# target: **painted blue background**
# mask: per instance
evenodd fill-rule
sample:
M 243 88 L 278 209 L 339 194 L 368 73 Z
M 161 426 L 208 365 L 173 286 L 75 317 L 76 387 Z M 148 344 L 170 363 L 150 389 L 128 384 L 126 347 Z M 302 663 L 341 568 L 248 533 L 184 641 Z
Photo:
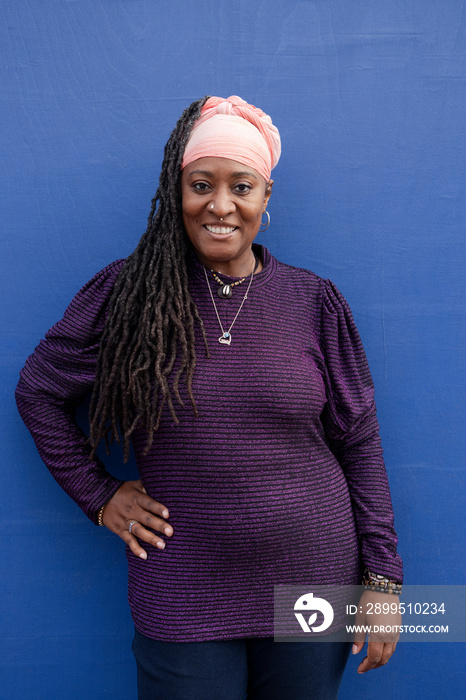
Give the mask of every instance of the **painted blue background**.
M 282 133 L 283 155 L 274 175 L 270 230 L 259 239 L 279 258 L 331 278 L 350 301 L 371 364 L 407 583 L 464 583 L 464 469 L 465 331 L 464 268 L 466 120 L 466 23 L 463 0 L 236 0 L 170 0 L 4 0 L 0 1 L 2 158 L 1 351 L 2 483 L 0 536 L 2 544 L 0 696 L 3 700 L 135 699 L 135 668 L 131 652 L 132 626 L 126 602 L 126 573 L 122 542 L 109 532 L 93 526 L 51 479 L 16 411 L 13 394 L 20 367 L 46 330 L 59 318 L 75 291 L 106 263 L 130 253 L 142 234 L 158 177 L 164 145 L 182 109 L 203 94 L 237 94 L 268 111 Z M 354 671 L 361 657 L 349 660 L 340 698 L 437 698 L 464 691 L 463 646 L 454 644 L 403 644 L 387 667 L 360 678 Z M 122 475 L 116 454 L 110 468 Z

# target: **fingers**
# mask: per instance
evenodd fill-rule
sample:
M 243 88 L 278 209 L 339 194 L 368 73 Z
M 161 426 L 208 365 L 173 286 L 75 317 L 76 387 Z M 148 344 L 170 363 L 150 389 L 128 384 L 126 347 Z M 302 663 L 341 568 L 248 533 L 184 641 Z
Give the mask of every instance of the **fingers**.
M 377 632 L 369 632 L 367 655 L 357 669 L 359 674 L 386 664 L 394 652 L 399 638 L 399 633 L 394 633 L 399 629 L 401 622 L 401 614 L 396 600 L 388 601 L 385 594 L 374 591 L 364 591 L 359 602 L 358 609 L 355 618 L 355 625 L 367 630 L 377 630 Z M 353 654 L 359 653 L 364 645 L 365 634 L 357 632 L 354 636 Z
M 360 652 L 364 646 L 366 638 L 366 633 L 361 631 L 354 632 L 353 639 L 352 654 L 356 654 Z M 364 618 L 362 614 L 358 608 L 354 621 L 356 628 L 363 628 L 364 624 Z
M 362 649 L 364 645 L 364 641 L 358 641 L 354 640 L 352 648 L 352 654 L 358 654 Z
M 136 542 L 138 551 L 142 549 L 137 541 L 140 540 L 161 550 L 165 549 L 166 545 L 165 541 L 160 537 L 146 528 L 140 521 L 130 521 L 134 523 L 131 529 L 131 533 L 129 533 L 129 522 L 123 537 L 124 540 L 130 547 L 134 551 L 129 542 L 134 541 Z M 163 529 L 165 534 L 170 537 L 173 533 L 171 526 L 167 526 Z
M 173 533 L 173 527 L 163 519 L 154 515 L 147 510 L 147 505 L 145 507 L 137 505 L 140 507 L 133 508 L 131 518 L 143 526 L 164 534 L 170 537 Z
M 386 664 L 394 652 L 396 646 L 396 642 L 369 642 L 367 651 L 367 655 L 363 660 L 356 671 L 361 674 L 373 669 L 378 668 Z
M 144 560 L 148 559 L 147 558 L 147 553 L 139 544 L 136 538 L 132 534 L 128 532 L 128 535 L 120 535 L 125 543 L 136 556 Z
M 134 523 L 132 527 L 131 533 L 127 530 L 121 533 L 117 533 L 134 554 L 140 558 L 146 560 L 147 558 L 147 552 L 143 549 L 138 540 L 141 540 L 156 547 L 161 550 L 165 549 L 166 544 L 163 540 L 144 528 L 141 524 L 135 521 L 131 521 Z
M 147 559 L 147 553 L 141 546 L 139 539 L 161 550 L 165 549 L 165 541 L 151 530 L 159 532 L 170 538 L 173 534 L 173 528 L 165 521 L 169 516 L 169 511 L 164 505 L 153 499 L 148 495 L 141 481 L 125 481 L 105 507 L 103 515 L 103 524 L 120 537 L 135 555 L 143 559 Z M 128 531 L 131 522 L 131 532 Z
M 146 490 L 142 484 L 142 480 L 139 480 L 135 482 L 125 482 L 128 483 L 134 483 L 136 490 L 141 491 L 141 496 L 137 500 L 138 504 L 144 509 L 153 514 L 158 515 L 166 519 L 169 517 L 169 511 L 164 505 L 153 499 L 148 495 Z

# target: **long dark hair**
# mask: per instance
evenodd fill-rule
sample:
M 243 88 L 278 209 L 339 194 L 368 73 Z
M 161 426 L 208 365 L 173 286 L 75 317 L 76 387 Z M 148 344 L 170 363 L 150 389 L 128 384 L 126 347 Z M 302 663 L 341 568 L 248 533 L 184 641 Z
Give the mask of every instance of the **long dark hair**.
M 158 189 L 153 199 L 147 228 L 134 252 L 128 257 L 117 277 L 108 308 L 99 354 L 96 377 L 90 407 L 90 442 L 93 454 L 103 438 L 107 449 L 113 440 L 121 441 L 119 429 L 123 438 L 124 461 L 128 461 L 130 438 L 137 424 L 141 421 L 148 433 L 146 452 L 151 448 L 154 432 L 158 429 L 163 409 L 167 404 L 174 422 L 178 422 L 174 404 L 175 398 L 181 406 L 180 383 L 183 379 L 195 416 L 197 411 L 192 389 L 192 380 L 196 362 L 194 329 L 197 322 L 201 330 L 207 352 L 207 343 L 202 320 L 188 290 L 187 263 L 188 243 L 182 220 L 180 188 L 181 167 L 185 146 L 195 122 L 208 96 L 192 103 L 182 114 L 166 145 Z M 176 361 L 178 368 L 168 383 Z

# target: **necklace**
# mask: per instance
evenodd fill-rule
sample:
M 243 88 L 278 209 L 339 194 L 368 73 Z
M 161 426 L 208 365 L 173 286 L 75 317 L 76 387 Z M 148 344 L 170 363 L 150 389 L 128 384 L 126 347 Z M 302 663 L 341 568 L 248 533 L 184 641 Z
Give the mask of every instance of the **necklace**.
M 234 318 L 227 331 L 224 330 L 216 305 L 208 279 L 206 268 L 204 266 L 204 272 L 206 281 L 217 318 L 222 334 L 218 339 L 218 342 L 223 345 L 230 345 L 232 340 L 231 330 L 247 298 L 257 264 L 255 259 L 255 265 L 252 270 L 249 283 L 242 301 Z
M 215 280 L 220 286 L 217 290 L 217 294 L 220 298 L 225 299 L 231 299 L 233 292 L 233 287 L 237 286 L 243 283 L 247 279 L 245 277 L 232 283 L 226 283 L 220 279 L 215 271 L 211 269 L 210 271 L 212 274 Z M 255 261 L 254 273 L 257 269 L 259 264 L 259 258 L 255 257 Z

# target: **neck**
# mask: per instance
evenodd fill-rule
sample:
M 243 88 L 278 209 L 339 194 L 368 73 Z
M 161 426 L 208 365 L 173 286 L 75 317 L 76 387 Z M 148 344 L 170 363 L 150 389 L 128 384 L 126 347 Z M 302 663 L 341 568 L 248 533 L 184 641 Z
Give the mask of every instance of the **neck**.
M 236 261 L 216 261 L 200 260 L 208 269 L 214 271 L 215 273 L 227 276 L 240 278 L 249 276 L 254 271 L 255 275 L 263 268 L 262 263 L 259 257 L 254 254 L 251 249 L 251 254 L 246 260 Z

